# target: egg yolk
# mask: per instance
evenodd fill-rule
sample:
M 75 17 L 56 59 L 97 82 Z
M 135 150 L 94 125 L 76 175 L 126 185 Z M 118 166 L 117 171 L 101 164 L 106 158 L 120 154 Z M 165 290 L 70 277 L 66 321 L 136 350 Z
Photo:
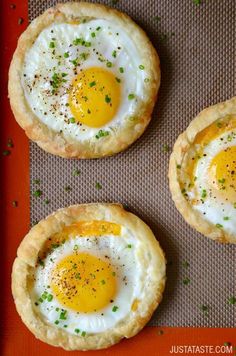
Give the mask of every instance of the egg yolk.
M 211 175 L 213 178 L 214 185 L 219 189 L 225 192 L 225 193 L 235 200 L 236 196 L 236 146 L 232 146 L 218 153 L 213 159 L 211 163 L 210 170 Z
M 119 107 L 121 94 L 121 86 L 112 72 L 98 67 L 93 67 L 81 71 L 74 79 L 72 83 L 72 87 L 69 94 L 69 106 L 72 114 L 75 120 L 90 127 L 98 128 L 106 124 L 113 119 Z
M 116 291 L 116 278 L 114 273 L 110 264 L 103 260 L 93 255 L 86 253 L 75 253 L 64 258 L 57 264 L 52 273 L 51 286 L 54 295 L 62 305 L 77 312 L 81 312 L 88 313 L 100 310 L 113 301 Z

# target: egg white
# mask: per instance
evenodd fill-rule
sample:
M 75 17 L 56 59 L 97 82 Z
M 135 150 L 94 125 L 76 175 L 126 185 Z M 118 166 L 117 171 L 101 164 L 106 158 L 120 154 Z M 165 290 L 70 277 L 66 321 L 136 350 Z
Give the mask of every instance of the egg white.
M 236 210 L 234 207 L 234 202 L 227 200 L 223 190 L 217 190 L 210 184 L 211 178 L 209 176 L 210 166 L 213 159 L 217 154 L 229 147 L 236 146 L 236 132 L 225 132 L 205 146 L 201 156 L 197 161 L 195 174 L 196 180 L 194 183 L 194 188 L 188 191 L 187 194 L 190 199 L 198 199 L 198 204 L 193 204 L 193 208 L 200 212 L 206 220 L 215 225 L 220 224 L 224 230 L 230 234 L 235 234 L 236 228 Z M 207 194 L 204 199 L 200 199 L 203 191 L 205 189 Z M 230 133 L 231 141 L 227 140 Z M 224 220 L 224 217 L 229 217 L 229 220 Z
M 42 31 L 28 52 L 26 53 L 22 75 L 22 85 L 24 89 L 25 96 L 30 107 L 37 117 L 47 126 L 57 132 L 63 132 L 65 136 L 70 137 L 76 140 L 83 140 L 94 139 L 100 128 L 94 128 L 83 125 L 78 125 L 71 123 L 66 123 L 63 119 L 73 117 L 69 107 L 65 105 L 68 101 L 68 89 L 75 76 L 73 69 L 74 67 L 70 61 L 78 56 L 77 48 L 80 54 L 82 52 L 89 53 L 89 57 L 81 63 L 80 69 L 84 69 L 92 67 L 100 67 L 112 71 L 115 76 L 121 79 L 121 104 L 116 114 L 112 120 L 102 127 L 103 130 L 107 130 L 111 133 L 121 126 L 137 112 L 137 107 L 142 101 L 147 99 L 145 93 L 145 85 L 148 80 L 145 68 L 138 68 L 143 65 L 137 48 L 125 30 L 107 20 L 99 19 L 95 19 L 85 23 L 77 24 L 66 24 L 68 23 L 53 24 Z M 57 96 L 48 94 L 51 90 L 50 80 L 53 74 L 53 68 L 58 71 L 67 73 L 66 82 L 61 85 Z M 91 47 L 87 48 L 83 46 L 71 46 L 74 39 L 83 37 L 85 41 L 91 42 Z M 105 59 L 113 63 L 111 68 L 106 68 L 106 62 L 99 61 L 96 51 L 102 54 Z M 51 41 L 55 42 L 55 57 L 52 56 L 52 49 L 48 47 Z M 131 93 L 135 93 L 135 100 L 129 100 L 127 96 Z M 117 55 L 115 59 L 112 55 L 113 50 L 117 50 Z M 64 52 L 69 52 L 69 58 L 64 58 Z M 91 37 L 92 32 L 96 32 L 96 38 Z M 124 73 L 120 73 L 119 68 L 124 67 Z M 50 110 L 54 104 L 54 111 Z M 57 62 L 61 62 L 60 67 Z
M 131 231 L 122 226 L 121 236 L 107 235 L 99 237 L 88 236 L 71 238 L 62 245 L 49 254 L 44 261 L 44 266 L 38 266 L 34 276 L 34 285 L 31 291 L 31 297 L 34 307 L 35 312 L 41 316 L 47 323 L 55 325 L 55 320 L 58 320 L 61 309 L 67 310 L 67 320 L 63 320 L 56 326 L 65 330 L 70 333 L 75 334 L 76 327 L 87 333 L 96 333 L 105 331 L 113 327 L 130 313 L 135 313 L 131 308 L 134 301 L 143 298 L 145 289 L 145 275 L 147 272 L 142 266 L 140 255 L 143 255 L 140 242 L 133 236 Z M 102 259 L 106 260 L 105 256 L 109 256 L 109 262 L 116 273 L 117 285 L 117 293 L 114 297 L 114 302 L 99 311 L 90 313 L 78 313 L 60 304 L 55 295 L 50 303 L 46 300 L 41 303 L 36 303 L 45 290 L 49 293 L 54 295 L 50 287 L 52 271 L 56 264 L 63 258 L 73 254 L 75 245 L 79 252 L 86 252 Z M 113 306 L 119 306 L 116 312 L 112 311 Z M 63 325 L 67 325 L 66 330 Z M 56 311 L 58 307 L 60 311 Z

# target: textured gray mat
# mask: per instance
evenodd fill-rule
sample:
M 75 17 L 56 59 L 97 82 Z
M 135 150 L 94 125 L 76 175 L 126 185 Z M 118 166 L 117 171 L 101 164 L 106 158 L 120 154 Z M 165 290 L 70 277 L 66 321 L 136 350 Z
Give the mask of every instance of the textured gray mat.
M 31 195 L 31 222 L 39 220 L 58 208 L 75 203 L 102 201 L 125 203 L 132 212 L 136 213 L 149 224 L 160 241 L 168 260 L 168 279 L 163 301 L 151 321 L 150 325 L 185 326 L 202 326 L 231 327 L 236 326 L 236 306 L 228 304 L 227 299 L 236 293 L 236 246 L 224 246 L 210 241 L 194 231 L 184 222 L 172 203 L 168 187 L 167 175 L 169 152 L 163 152 L 163 145 L 168 144 L 171 148 L 177 136 L 203 107 L 229 98 L 235 94 L 235 48 L 236 30 L 235 26 L 236 4 L 235 0 L 202 0 L 202 5 L 195 5 L 193 0 L 183 0 L 179 1 L 169 0 L 129 1 L 121 0 L 114 6 L 126 12 L 146 30 L 158 51 L 161 60 L 162 80 L 160 94 L 151 124 L 143 137 L 126 152 L 107 159 L 87 161 L 64 160 L 46 153 L 32 143 L 30 147 L 31 171 L 31 192 L 38 188 L 33 183 L 33 179 L 40 179 L 40 188 L 44 193 L 39 199 Z M 49 6 L 54 5 L 55 1 L 29 0 L 29 16 L 31 20 Z M 82 173 L 74 178 L 73 171 L 77 167 Z M 200 309 L 202 305 L 208 306 L 208 314 Z M 186 286 L 183 281 L 187 276 L 191 282 Z M 96 190 L 96 181 L 102 185 L 102 189 Z M 44 203 L 44 199 L 50 199 L 49 205 Z M 100 1 L 110 5 L 112 1 Z M 64 190 L 68 185 L 71 191 Z M 189 264 L 187 268 L 185 261 Z

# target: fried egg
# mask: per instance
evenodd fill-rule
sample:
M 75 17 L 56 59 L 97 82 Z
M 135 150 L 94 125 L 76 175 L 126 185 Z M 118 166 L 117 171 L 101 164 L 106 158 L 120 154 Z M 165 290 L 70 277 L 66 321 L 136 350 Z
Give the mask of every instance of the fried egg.
M 112 135 L 123 126 L 137 114 L 137 110 L 148 98 L 145 89 L 149 81 L 149 76 L 140 55 L 140 51 L 124 29 L 110 20 L 102 19 L 91 19 L 82 23 L 74 21 L 68 23 L 54 23 L 42 30 L 31 47 L 25 55 L 21 81 L 26 99 L 31 109 L 38 119 L 48 127 L 70 139 L 83 141 L 90 140 L 96 141 L 107 136 Z
M 184 167 L 186 167 L 180 175 L 181 181 L 182 193 L 192 206 L 196 210 L 201 214 L 203 218 L 216 227 L 225 231 L 230 235 L 235 235 L 236 227 L 236 116 L 227 116 L 214 122 L 202 131 L 198 133 L 191 148 L 188 152 L 184 161 Z
M 39 256 L 39 263 L 34 275 L 34 283 L 31 293 L 31 300 L 33 301 L 35 313 L 37 313 L 50 324 L 62 329 L 71 334 L 83 336 L 93 333 L 100 333 L 112 328 L 130 314 L 135 314 L 145 294 L 145 275 L 151 271 L 143 269 L 142 258 L 143 252 L 140 243 L 135 237 L 132 231 L 125 226 L 105 221 L 85 221 L 76 223 L 64 228 L 62 232 L 56 234 L 48 240 L 43 253 Z

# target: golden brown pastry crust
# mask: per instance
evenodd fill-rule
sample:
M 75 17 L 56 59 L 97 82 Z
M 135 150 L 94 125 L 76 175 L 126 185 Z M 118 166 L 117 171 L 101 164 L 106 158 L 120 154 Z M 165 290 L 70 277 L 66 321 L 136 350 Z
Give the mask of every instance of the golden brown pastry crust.
M 150 120 L 160 84 L 160 65 L 158 55 L 144 31 L 137 25 L 126 15 L 114 9 L 109 8 L 103 5 L 81 2 L 75 3 L 58 4 L 53 8 L 49 9 L 31 23 L 19 39 L 17 48 L 14 54 L 9 71 L 9 84 L 8 88 L 11 107 L 18 123 L 25 131 L 27 136 L 47 152 L 63 157 L 72 158 L 96 158 L 111 155 L 124 150 L 136 140 L 144 131 Z M 96 141 L 88 140 L 83 142 L 73 139 L 67 139 L 62 133 L 53 131 L 40 121 L 32 111 L 26 100 L 21 82 L 21 76 L 24 59 L 25 54 L 29 49 L 42 30 L 49 26 L 54 22 L 62 22 L 84 18 L 103 18 L 111 21 L 127 31 L 139 50 L 141 58 L 148 76 L 149 82 L 145 84 L 145 92 L 148 99 L 139 106 L 135 115 L 135 120 L 130 120 L 127 124 L 123 126 L 113 135 L 109 135 Z
M 130 338 L 139 332 L 149 320 L 161 300 L 165 284 L 165 258 L 162 250 L 149 227 L 140 219 L 136 216 L 124 210 L 122 206 L 117 204 L 98 204 L 92 204 L 76 205 L 61 209 L 51 215 L 34 226 L 25 237 L 19 247 L 17 253 L 17 257 L 14 262 L 12 273 L 12 291 L 17 310 L 23 321 L 36 337 L 49 344 L 62 347 L 67 350 L 80 350 L 99 349 L 108 347 L 118 342 L 123 338 Z M 61 231 L 64 226 L 69 225 L 76 221 L 89 221 L 91 220 L 105 220 L 120 224 L 127 227 L 132 230 L 139 241 L 143 243 L 143 253 L 149 253 L 148 266 L 144 266 L 144 268 L 151 266 L 153 271 L 146 282 L 146 289 L 145 298 L 141 300 L 135 317 L 130 314 L 113 328 L 101 333 L 89 335 L 85 337 L 70 334 L 65 331 L 47 323 L 34 312 L 28 286 L 28 281 L 33 270 L 37 264 L 38 256 L 46 240 L 55 233 Z
M 190 124 L 186 130 L 178 138 L 174 146 L 174 148 L 170 158 L 169 169 L 169 182 L 170 190 L 172 194 L 172 198 L 177 208 L 188 223 L 198 231 L 213 240 L 225 243 L 236 243 L 236 235 L 232 235 L 223 230 L 218 228 L 213 224 L 204 219 L 201 213 L 194 209 L 190 203 L 185 198 L 182 192 L 182 189 L 180 185 L 180 177 L 181 171 L 185 169 L 187 162 L 183 162 L 186 154 L 191 147 L 195 139 L 196 135 L 217 120 L 225 117 L 228 115 L 236 115 L 236 97 L 229 100 L 204 109 Z

